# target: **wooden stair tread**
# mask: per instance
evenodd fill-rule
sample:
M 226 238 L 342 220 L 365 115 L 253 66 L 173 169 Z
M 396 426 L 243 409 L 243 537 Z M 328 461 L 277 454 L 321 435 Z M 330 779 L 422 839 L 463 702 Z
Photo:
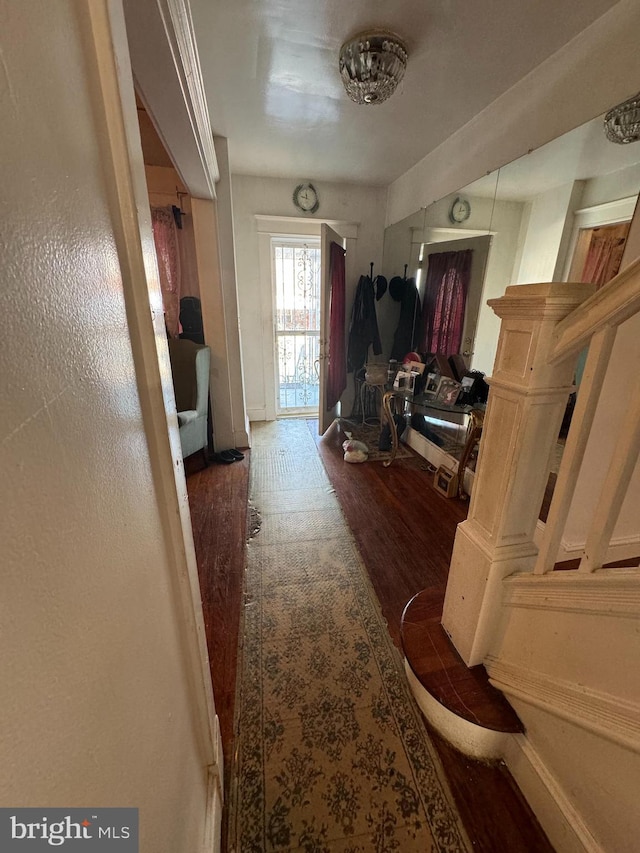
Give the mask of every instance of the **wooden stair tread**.
M 484 666 L 467 667 L 460 657 L 441 624 L 442 608 L 442 593 L 436 589 L 428 588 L 417 594 L 406 606 L 401 620 L 401 638 L 405 657 L 419 682 L 440 704 L 467 721 L 494 731 L 515 733 L 524 731 L 521 721 L 502 693 L 491 685 Z

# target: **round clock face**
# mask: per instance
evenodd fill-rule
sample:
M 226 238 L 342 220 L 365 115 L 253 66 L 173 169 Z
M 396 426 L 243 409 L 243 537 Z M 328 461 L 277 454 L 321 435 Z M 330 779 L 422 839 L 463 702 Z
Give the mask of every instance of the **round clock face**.
M 471 210 L 470 203 L 465 199 L 458 197 L 454 202 L 450 210 L 450 218 L 452 222 L 457 223 L 463 222 L 469 218 Z
M 315 213 L 319 207 L 319 200 L 317 192 L 313 185 L 309 183 L 304 183 L 297 186 L 293 195 L 293 201 L 296 207 L 302 211 L 308 213 Z

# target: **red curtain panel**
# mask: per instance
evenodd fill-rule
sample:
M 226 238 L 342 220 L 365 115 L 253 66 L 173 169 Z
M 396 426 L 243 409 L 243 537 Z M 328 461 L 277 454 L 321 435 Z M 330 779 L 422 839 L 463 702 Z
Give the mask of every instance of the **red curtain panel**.
M 473 250 L 469 249 L 456 252 L 446 252 L 430 254 L 429 258 L 422 315 L 421 351 L 449 355 L 460 351 L 464 321 L 466 299 L 470 281 Z
M 330 306 L 329 329 L 329 349 L 328 370 L 326 392 L 326 406 L 329 410 L 336 405 L 347 384 L 345 341 L 345 303 L 346 299 L 345 284 L 345 250 L 333 241 L 330 247 Z
M 172 337 L 177 337 L 179 333 L 180 291 L 180 264 L 176 225 L 171 207 L 151 207 L 153 235 L 156 251 L 166 326 L 169 333 Z

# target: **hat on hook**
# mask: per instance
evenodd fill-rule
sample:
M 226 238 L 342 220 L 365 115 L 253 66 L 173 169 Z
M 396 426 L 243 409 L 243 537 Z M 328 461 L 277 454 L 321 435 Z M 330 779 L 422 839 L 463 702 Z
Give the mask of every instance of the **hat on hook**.
M 378 275 L 375 280 L 376 290 L 376 300 L 379 301 L 387 290 L 387 278 L 381 275 Z
M 400 276 L 394 276 L 389 283 L 389 294 L 394 301 L 401 301 L 405 292 L 406 284 L 406 280 Z

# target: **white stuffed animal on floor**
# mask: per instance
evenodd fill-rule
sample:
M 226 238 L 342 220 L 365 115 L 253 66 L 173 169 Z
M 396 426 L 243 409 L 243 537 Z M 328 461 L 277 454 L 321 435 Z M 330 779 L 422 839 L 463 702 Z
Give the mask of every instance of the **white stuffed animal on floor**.
M 367 444 L 356 440 L 350 439 L 343 442 L 344 460 L 350 463 L 360 463 L 367 460 L 369 450 Z

